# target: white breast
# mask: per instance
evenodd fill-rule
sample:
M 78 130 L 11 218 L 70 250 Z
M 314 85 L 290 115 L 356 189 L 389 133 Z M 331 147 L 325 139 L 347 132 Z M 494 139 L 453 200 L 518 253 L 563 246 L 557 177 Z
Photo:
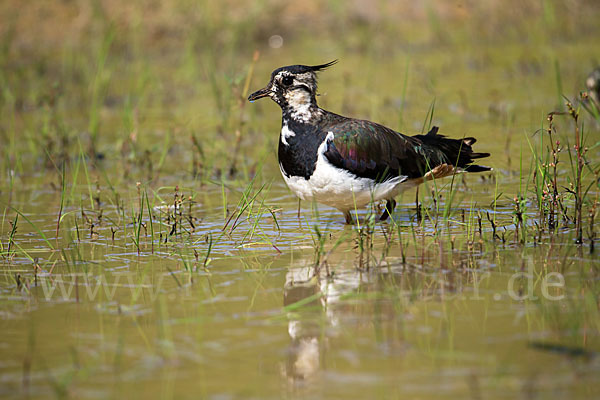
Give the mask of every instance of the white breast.
M 344 212 L 363 207 L 371 202 L 394 197 L 401 191 L 400 184 L 407 180 L 407 176 L 400 176 L 378 184 L 372 179 L 357 177 L 349 172 L 336 167 L 329 163 L 324 154 L 327 147 L 327 143 L 333 139 L 333 133 L 329 132 L 327 139 L 318 147 L 318 155 L 315 170 L 310 179 L 295 176 L 287 177 L 280 166 L 284 180 L 292 192 L 302 200 L 315 201 L 334 207 Z M 283 129 L 282 132 L 282 141 L 286 143 L 283 138 Z

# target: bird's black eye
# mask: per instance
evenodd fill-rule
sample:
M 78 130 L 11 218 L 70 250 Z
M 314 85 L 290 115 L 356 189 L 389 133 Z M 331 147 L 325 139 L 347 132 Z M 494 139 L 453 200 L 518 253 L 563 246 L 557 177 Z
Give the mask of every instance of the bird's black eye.
M 284 76 L 282 79 L 282 85 L 287 86 L 289 86 L 293 84 L 293 78 L 290 76 Z

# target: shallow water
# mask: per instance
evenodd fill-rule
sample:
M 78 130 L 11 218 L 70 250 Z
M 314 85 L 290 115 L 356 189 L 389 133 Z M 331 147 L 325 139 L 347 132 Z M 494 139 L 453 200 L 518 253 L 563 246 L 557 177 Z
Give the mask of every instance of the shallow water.
M 322 75 L 320 104 L 331 110 L 375 120 L 409 133 L 420 133 L 427 109 L 435 98 L 434 123 L 450 136 L 471 135 L 478 137 L 477 150 L 493 153 L 485 163 L 494 167 L 493 173 L 460 177 L 437 182 L 419 190 L 424 219 L 417 220 L 414 189 L 401 198 L 393 222 L 369 225 L 369 210 L 359 211 L 359 226 L 349 227 L 334 209 L 297 202 L 279 176 L 275 149 L 280 116 L 276 106 L 265 101 L 242 105 L 233 100 L 230 112 L 244 122 L 236 175 L 226 176 L 231 154 L 230 120 L 220 120 L 223 110 L 201 95 L 211 90 L 205 78 L 179 97 L 151 82 L 133 112 L 126 111 L 117 82 L 106 85 L 95 158 L 85 147 L 88 137 L 69 107 L 77 102 L 67 94 L 55 109 L 47 105 L 18 113 L 1 123 L 6 136 L 3 167 L 0 278 L 0 394 L 6 398 L 198 397 L 203 398 L 592 398 L 600 392 L 599 260 L 589 241 L 575 246 L 573 223 L 552 234 L 535 230 L 539 215 L 529 173 L 540 137 L 535 133 L 558 103 L 555 65 L 559 65 L 564 93 L 575 97 L 600 47 L 590 34 L 547 43 L 545 36 L 493 43 L 470 41 L 458 33 L 447 43 L 399 50 L 381 61 L 328 43 L 332 53 L 346 51 L 339 65 Z M 256 64 L 250 87 L 262 87 L 273 69 L 306 47 L 299 39 L 277 52 L 266 50 Z M 46 122 L 68 126 L 62 156 L 59 131 L 46 132 L 44 152 L 35 133 Z M 598 162 L 598 122 L 586 121 L 590 161 Z M 525 194 L 524 227 L 517 228 L 514 199 L 519 192 Z M 195 73 L 185 70 L 174 79 L 152 65 L 149 76 L 180 80 L 180 87 Z M 107 70 L 114 75 L 139 58 L 109 62 Z M 557 136 L 572 141 L 572 126 L 558 121 Z M 559 180 L 568 187 L 568 165 L 565 157 Z M 193 135 L 201 139 L 204 155 L 193 147 Z M 112 81 L 134 81 L 131 72 Z M 9 115 L 10 104 L 4 97 L 3 116 Z M 407 71 L 406 100 L 400 96 Z M 592 185 L 588 197 L 595 198 L 599 187 Z M 495 238 L 487 214 L 498 227 Z M 306 59 L 322 55 L 306 50 Z M 442 216 L 447 203 L 450 216 Z

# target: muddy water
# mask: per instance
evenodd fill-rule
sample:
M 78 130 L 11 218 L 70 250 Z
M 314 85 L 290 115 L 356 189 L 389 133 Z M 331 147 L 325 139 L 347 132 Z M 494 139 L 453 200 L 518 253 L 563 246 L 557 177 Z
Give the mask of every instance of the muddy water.
M 368 227 L 368 211 L 360 211 L 361 227 L 345 227 L 341 213 L 325 207 L 301 204 L 286 190 L 278 172 L 275 150 L 279 116 L 277 108 L 267 102 L 244 107 L 250 124 L 242 141 L 244 171 L 232 180 L 212 174 L 205 178 L 192 177 L 190 142 L 171 135 L 174 144 L 148 181 L 144 162 L 134 163 L 108 151 L 101 160 L 69 156 L 63 201 L 60 172 L 43 166 L 18 143 L 14 151 L 22 166 L 2 178 L 3 207 L 0 294 L 0 392 L 3 398 L 39 398 L 285 398 L 592 398 L 598 395 L 600 364 L 598 259 L 588 243 L 576 247 L 572 227 L 535 239 L 536 203 L 529 192 L 524 212 L 529 238 L 524 245 L 515 224 L 514 196 L 530 182 L 530 147 L 546 113 L 557 106 L 553 57 L 560 56 L 564 91 L 575 93 L 589 63 L 589 51 L 599 46 L 585 39 L 531 51 L 525 44 L 425 53 L 366 66 L 373 79 L 352 71 L 353 56 L 323 76 L 321 84 L 328 94 L 319 100 L 330 109 L 374 119 L 409 132 L 419 132 L 432 98 L 436 96 L 434 122 L 450 135 L 462 132 L 478 137 L 477 150 L 491 152 L 495 173 L 458 179 L 448 221 L 431 211 L 450 202 L 449 182 L 440 182 L 441 196 L 432 201 L 431 186 L 420 191 L 420 202 L 428 211 L 421 222 L 416 219 L 415 191 L 405 193 L 392 223 Z M 260 60 L 251 85 L 262 85 L 281 57 L 267 55 Z M 407 58 L 411 78 L 403 116 L 397 112 L 402 79 L 393 72 L 405 70 Z M 144 137 L 157 162 L 164 133 L 158 128 Z M 244 197 L 256 199 L 238 218 L 239 203 Z M 590 144 L 598 140 L 598 125 L 589 124 Z M 103 116 L 110 124 L 121 117 L 109 110 Z M 573 132 L 564 125 L 564 141 Z M 495 237 L 487 213 L 498 228 Z M 162 122 L 165 115 L 149 106 Z M 18 228 L 10 240 L 13 220 Z M 103 149 L 113 149 L 106 137 Z M 245 191 L 256 173 L 254 187 Z

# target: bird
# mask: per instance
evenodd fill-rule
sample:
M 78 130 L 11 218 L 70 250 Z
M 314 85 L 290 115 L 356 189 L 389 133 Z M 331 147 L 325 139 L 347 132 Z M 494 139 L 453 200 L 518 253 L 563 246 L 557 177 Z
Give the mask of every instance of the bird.
M 318 65 L 293 65 L 281 67 L 274 70 L 267 85 L 249 95 L 248 100 L 252 102 L 261 98 L 269 97 L 281 107 L 282 121 L 278 146 L 278 158 L 280 170 L 289 189 L 302 200 L 318 202 L 340 210 L 344 215 L 346 224 L 354 224 L 351 212 L 374 202 L 387 201 L 379 220 L 386 221 L 394 211 L 396 204 L 395 197 L 405 190 L 418 186 L 426 180 L 439 179 L 460 172 L 478 172 L 491 171 L 490 167 L 474 164 L 474 160 L 487 157 L 490 153 L 474 152 L 471 147 L 477 140 L 471 136 L 453 140 L 438 133 L 439 128 L 434 126 L 427 134 L 408 136 L 380 124 L 366 120 L 347 117 L 320 108 L 317 103 L 317 74 L 336 64 L 337 60 Z
M 588 91 L 588 96 L 592 98 L 597 104 L 600 104 L 600 67 L 596 67 L 588 76 L 586 80 L 586 84 Z

